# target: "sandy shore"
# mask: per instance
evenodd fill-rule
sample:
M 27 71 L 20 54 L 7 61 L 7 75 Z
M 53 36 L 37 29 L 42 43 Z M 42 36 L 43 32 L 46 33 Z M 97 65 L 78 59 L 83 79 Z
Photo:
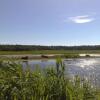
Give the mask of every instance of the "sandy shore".
M 81 58 L 82 56 L 85 57 L 87 55 L 89 55 L 91 57 L 100 57 L 100 54 L 84 54 L 80 54 Z

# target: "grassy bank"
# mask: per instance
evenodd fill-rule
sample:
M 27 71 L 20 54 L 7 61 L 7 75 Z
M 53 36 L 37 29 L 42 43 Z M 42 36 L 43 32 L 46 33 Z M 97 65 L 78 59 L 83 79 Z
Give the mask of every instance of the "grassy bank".
M 14 63 L 10 61 L 6 62 L 2 61 L 0 63 L 0 100 L 100 100 L 100 95 L 98 90 L 90 85 L 84 78 L 84 80 L 77 76 L 74 77 L 74 80 L 70 80 L 68 76 L 69 75 L 65 76 L 64 71 L 65 71 L 65 67 L 61 60 L 59 59 L 58 59 L 56 64 L 56 68 L 49 68 L 42 70 L 39 68 L 35 68 L 37 69 L 33 71 L 27 66 L 26 70 L 23 70 L 22 66 L 18 64 Z
M 32 51 L 0 51 L 0 55 L 18 55 L 22 54 L 20 55 L 25 54 L 35 54 L 33 55 L 37 54 L 35 55 L 40 54 L 66 54 L 70 53 L 73 54 L 86 53 L 98 53 L 96 54 L 100 53 L 100 50 L 36 50 Z

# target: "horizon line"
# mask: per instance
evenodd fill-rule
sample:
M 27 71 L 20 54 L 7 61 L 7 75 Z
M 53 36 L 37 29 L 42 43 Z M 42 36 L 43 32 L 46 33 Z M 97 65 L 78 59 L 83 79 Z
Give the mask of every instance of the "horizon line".
M 84 45 L 86 44 L 78 45 L 47 45 L 35 44 L 9 44 L 3 43 L 5 44 L 1 43 L 0 45 L 13 45 L 13 46 L 15 45 L 26 46 L 24 45 L 29 46 L 63 46 L 67 47 L 80 46 L 100 46 L 100 44 L 94 44 Z

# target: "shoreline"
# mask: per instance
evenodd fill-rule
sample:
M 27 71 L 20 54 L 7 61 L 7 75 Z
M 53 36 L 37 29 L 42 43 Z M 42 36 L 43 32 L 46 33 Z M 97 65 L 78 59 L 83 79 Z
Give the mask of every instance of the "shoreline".
M 11 59 L 22 59 L 24 60 L 27 59 L 25 60 L 30 59 L 51 59 L 59 57 L 64 58 L 66 58 L 64 54 L 46 54 L 42 55 L 42 54 L 37 55 L 27 54 L 24 54 L 20 55 L 0 55 L 0 58 L 4 58 L 8 59 L 6 58 Z M 79 57 L 77 58 L 84 58 L 85 57 L 92 58 L 95 57 L 93 58 L 97 57 L 95 58 L 100 57 L 100 54 L 79 54 Z M 74 56 L 73 58 L 75 58 Z M 73 53 L 73 55 L 74 55 L 74 54 Z M 70 58 L 70 57 L 69 56 L 69 58 Z
M 50 54 L 46 55 L 48 54 L 43 55 L 41 54 L 37 55 L 27 54 L 24 54 L 20 55 L 0 55 L 0 58 L 9 58 L 7 59 L 11 58 L 14 59 L 12 58 L 17 59 L 40 59 L 47 58 L 45 59 L 57 58 L 57 56 L 61 56 L 59 57 L 63 58 L 61 57 L 65 55 L 61 54 Z

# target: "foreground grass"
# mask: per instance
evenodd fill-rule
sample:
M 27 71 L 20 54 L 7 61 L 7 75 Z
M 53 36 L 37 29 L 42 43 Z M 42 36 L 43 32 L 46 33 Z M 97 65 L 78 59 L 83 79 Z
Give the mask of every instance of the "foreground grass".
M 100 50 L 36 50 L 32 51 L 0 51 L 0 55 L 16 55 L 29 54 L 70 54 L 68 53 L 73 54 L 88 53 L 86 54 L 91 53 L 100 53 Z
M 28 65 L 26 70 L 23 70 L 22 66 L 18 64 L 14 63 L 10 61 L 6 62 L 2 61 L 0 63 L 0 100 L 100 100 L 99 92 L 89 84 L 88 83 L 85 79 L 83 80 L 81 80 L 79 76 L 75 76 L 73 81 L 68 78 L 68 76 L 65 76 L 64 71 L 65 71 L 65 67 L 61 60 L 59 58 L 57 61 L 56 68 L 49 68 L 42 70 L 38 68 L 35 69 L 37 70 L 32 71 Z

